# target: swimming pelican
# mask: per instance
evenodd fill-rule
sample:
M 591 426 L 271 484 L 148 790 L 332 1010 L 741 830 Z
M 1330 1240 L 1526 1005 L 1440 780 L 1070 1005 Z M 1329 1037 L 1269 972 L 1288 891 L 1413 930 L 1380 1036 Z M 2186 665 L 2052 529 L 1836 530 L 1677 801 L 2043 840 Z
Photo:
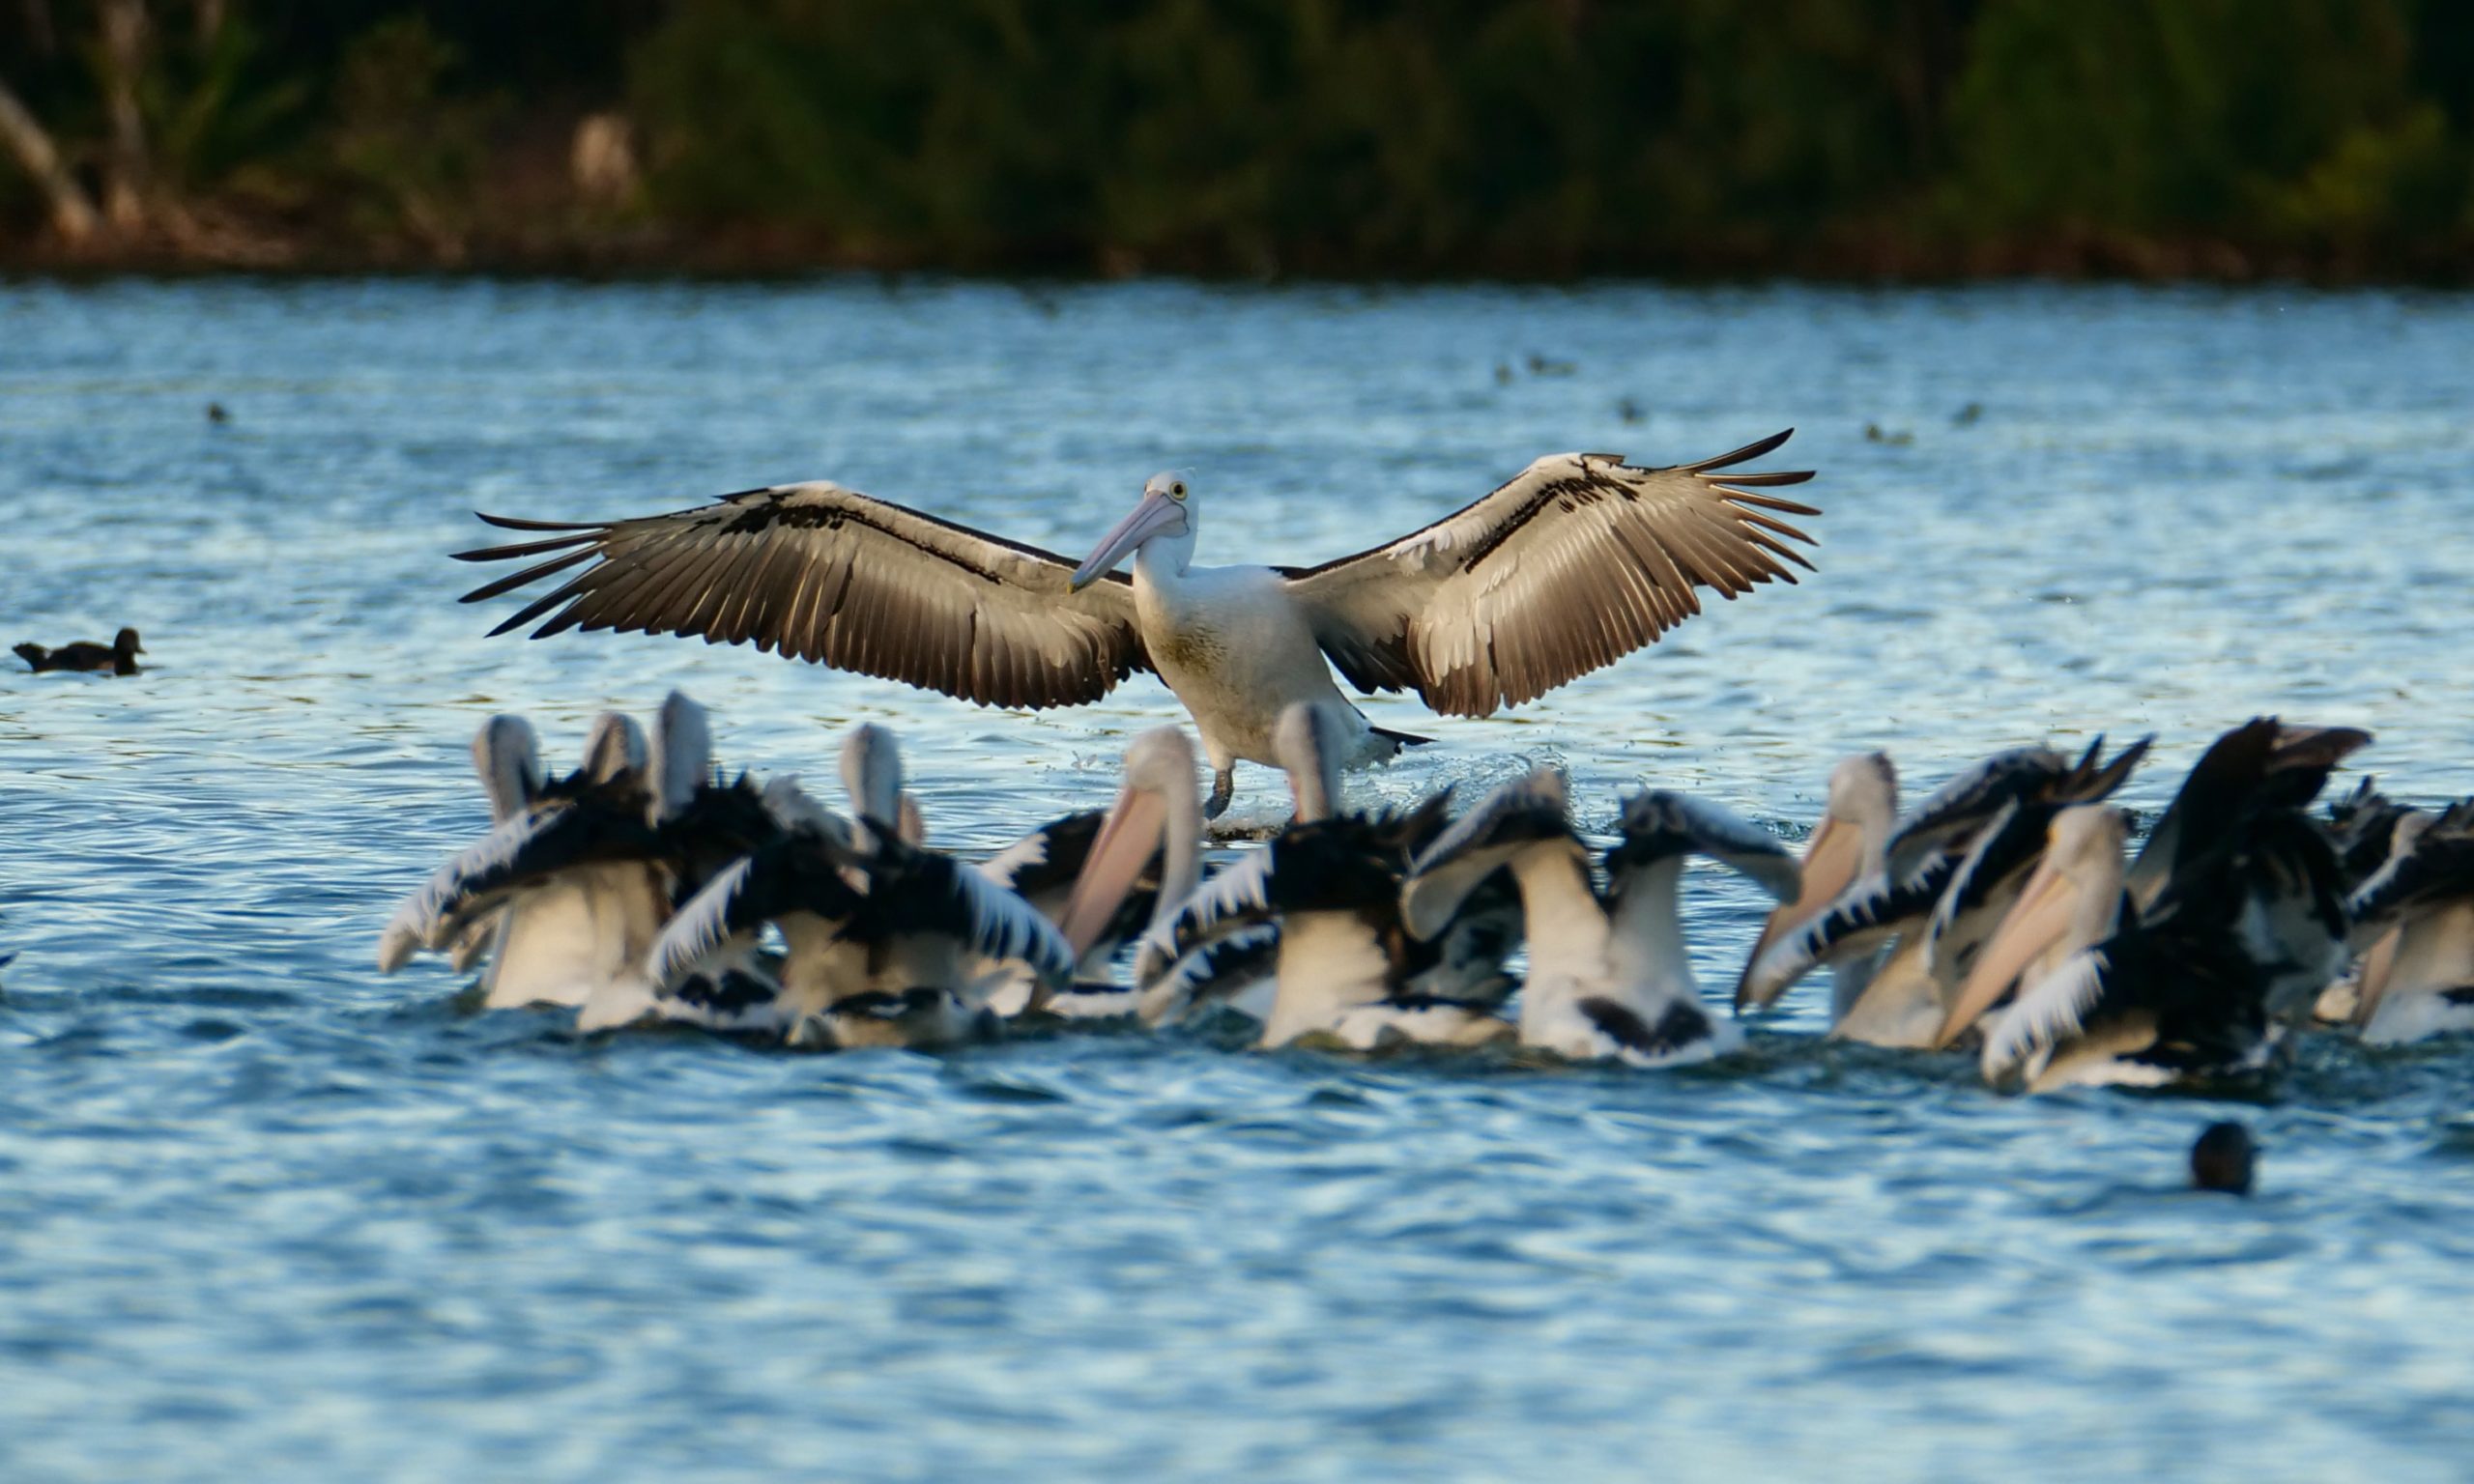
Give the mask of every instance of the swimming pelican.
M 1077 848 L 1042 845 L 1041 856 L 1071 871 L 1052 909 L 1031 893 L 1024 894 L 1055 921 L 1079 960 L 1074 985 L 1060 994 L 1034 998 L 1030 1008 L 1075 1016 L 1136 1014 L 1139 1004 L 1134 986 L 1119 987 L 1111 977 L 1114 960 L 1131 940 L 1169 921 L 1201 881 L 1202 820 L 1192 744 L 1181 728 L 1169 726 L 1143 732 L 1127 748 L 1119 796 Z M 1008 880 L 1021 875 L 1017 868 L 1007 872 Z
M 1828 780 L 1824 815 L 1808 841 L 1799 866 L 1800 879 L 1798 899 L 1773 909 L 1750 951 L 1734 995 L 1737 1013 L 1772 1004 L 1788 985 L 1763 986 L 1768 998 L 1757 996 L 1752 987 L 1753 972 L 1771 944 L 1819 916 L 1855 883 L 1880 874 L 1885 861 L 1889 839 L 1897 823 L 1899 782 L 1895 765 L 1885 752 L 1852 755 L 1835 765 Z M 1879 956 L 1877 942 L 1846 946 L 1825 958 L 1832 978 L 1831 1023 L 1840 1023 L 1861 994 Z
M 770 828 L 760 842 L 717 870 L 670 923 L 648 956 L 648 977 L 674 998 L 676 983 L 751 948 L 768 922 L 781 932 L 787 953 L 775 978 L 778 993 L 729 1007 L 727 1015 L 700 1019 L 718 1028 L 782 1034 L 793 1044 L 846 1047 L 895 1045 L 925 1049 L 983 1038 L 996 1029 L 985 1004 L 988 962 L 1022 961 L 1036 985 L 1052 988 L 1072 973 L 1072 955 L 1055 929 L 1021 897 L 945 854 L 915 843 L 897 818 L 906 798 L 898 744 L 886 728 L 868 724 L 853 729 L 843 748 L 841 769 L 859 817 L 843 822 L 786 780 L 774 780 L 763 792 Z M 668 1019 L 696 1018 L 692 1012 L 665 1011 Z
M 540 620 L 535 639 L 572 629 L 663 633 L 739 642 L 992 705 L 1035 708 L 1093 702 L 1136 670 L 1157 673 L 1192 714 L 1216 775 L 1207 818 L 1226 809 L 1237 759 L 1278 765 L 1272 730 L 1290 703 L 1325 703 L 1348 721 L 1347 764 L 1378 760 L 1417 738 L 1373 728 L 1337 690 L 1331 666 L 1361 692 L 1414 690 L 1437 713 L 1481 716 L 1529 700 L 1638 649 L 1699 610 L 1701 586 L 1731 599 L 1810 563 L 1787 542 L 1812 539 L 1777 517 L 1818 515 L 1816 508 L 1757 491 L 1803 482 L 1808 471 L 1727 472 L 1780 446 L 1785 432 L 1712 459 L 1655 470 L 1594 452 L 1549 455 L 1457 513 L 1399 539 L 1314 567 L 1194 567 L 1199 499 L 1184 477 L 1155 475 L 1136 506 L 1080 564 L 821 481 L 752 490 L 693 510 L 607 522 L 559 523 L 483 514 L 488 524 L 543 537 L 456 554 L 466 561 L 546 558 L 466 593 L 465 602 L 488 600 L 583 566 L 493 630 L 499 634 Z M 1112 571 L 1131 555 L 1131 579 Z
M 1705 1061 L 1738 1047 L 1741 1034 L 1703 1006 L 1685 950 L 1677 900 L 1682 867 L 1689 854 L 1707 855 L 1749 875 L 1780 901 L 1796 898 L 1800 872 L 1785 847 L 1768 833 L 1716 806 L 1659 789 L 1627 799 L 1619 826 L 1620 842 L 1605 854 L 1609 890 L 1602 899 L 1592 885 L 1588 851 L 1571 827 L 1564 776 L 1543 768 L 1493 791 L 1421 854 L 1403 890 L 1404 919 L 1411 933 L 1426 933 L 1446 922 L 1471 885 L 1495 870 L 1510 869 L 1527 913 L 1530 969 L 1520 991 L 1520 1042 L 1580 1061 L 1617 1059 L 1644 1068 Z
M 1206 980 L 1223 993 L 1251 989 L 1255 983 L 1238 969 L 1270 961 L 1272 991 L 1263 1009 L 1261 1046 L 1277 1047 L 1309 1037 L 1328 1037 L 1357 1050 L 1404 1041 L 1471 1044 L 1510 1031 L 1491 1012 L 1510 985 L 1495 968 L 1490 998 L 1473 1001 L 1424 994 L 1412 980 L 1443 962 L 1440 953 L 1420 951 L 1399 928 L 1400 885 L 1412 854 L 1443 830 L 1448 789 L 1405 813 L 1347 813 L 1337 812 L 1338 760 L 1349 735 L 1345 719 L 1327 706 L 1298 703 L 1282 714 L 1275 743 L 1288 770 L 1297 806 L 1296 818 L 1263 846 L 1199 886 L 1171 916 L 1147 930 L 1136 957 L 1147 1019 L 1184 1009 Z M 1213 960 L 1207 967 L 1187 967 L 1184 961 L 1200 951 Z M 1218 947 L 1237 933 L 1247 935 L 1245 944 Z M 1258 935 L 1276 927 L 1276 943 Z
M 490 717 L 476 733 L 473 745 L 473 760 L 490 805 L 492 827 L 501 825 L 533 805 L 542 795 L 548 781 L 539 757 L 537 734 L 526 719 L 510 714 Z M 467 972 L 488 956 L 505 927 L 508 914 L 503 910 L 470 926 L 449 950 L 450 967 L 457 973 Z
M 709 772 L 709 732 L 700 706 L 676 692 L 666 701 L 643 769 L 622 766 L 637 750 L 624 718 L 599 725 L 585 767 L 443 867 L 400 908 L 381 938 L 379 967 L 390 973 L 418 949 L 441 953 L 507 909 L 485 983 L 487 1008 L 546 1004 L 577 1007 L 636 978 L 637 965 L 671 910 L 671 878 L 664 832 L 694 805 Z M 522 735 L 504 728 L 484 735 L 495 747 L 521 748 Z
M 2369 739 L 2351 728 L 2291 728 L 2263 717 L 2218 737 L 2187 778 L 2136 864 L 2123 868 L 2119 820 L 2056 820 L 2052 848 L 2070 852 L 2030 882 L 1981 955 L 1950 1015 L 1955 1025 L 1994 1000 L 2012 972 L 2019 973 L 2016 1000 L 1983 1020 L 1982 1066 L 1990 1083 L 2023 1082 L 2029 1092 L 2077 1083 L 2158 1084 L 2257 1070 L 2274 1047 L 2280 1020 L 2317 994 L 2343 963 L 2346 926 L 2337 853 L 2325 828 L 2303 813 L 2336 762 Z M 2155 886 L 2143 896 L 2139 872 L 2150 865 Z
M 2149 744 L 2143 739 L 2102 762 L 2102 736 L 2076 758 L 2045 746 L 1999 752 L 1959 774 L 1929 797 L 1883 842 L 1875 866 L 1819 911 L 1782 933 L 1767 932 L 1739 987 L 1739 1004 L 1767 1005 L 1817 962 L 1864 962 L 1883 945 L 1889 946 L 1854 999 L 1834 1007 L 1832 1038 L 1898 1048 L 1932 1045 L 1961 978 L 1986 936 L 1999 925 L 2044 847 L 2047 824 L 2057 808 L 2108 797 L 2144 756 Z
M 2474 1031 L 2474 801 L 2459 803 L 2437 816 L 2419 812 L 2405 813 L 2393 825 L 2393 848 L 2387 864 L 2360 888 L 2348 904 L 2356 941 L 2372 939 L 2375 947 L 2367 955 L 2353 1018 L 2368 1044 L 2402 1044 L 2440 1035 Z

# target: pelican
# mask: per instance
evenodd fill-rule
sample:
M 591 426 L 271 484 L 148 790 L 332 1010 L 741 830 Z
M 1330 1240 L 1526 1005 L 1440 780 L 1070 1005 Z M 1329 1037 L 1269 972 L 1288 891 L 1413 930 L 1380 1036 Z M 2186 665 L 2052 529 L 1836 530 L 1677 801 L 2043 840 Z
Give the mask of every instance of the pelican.
M 1363 693 L 1413 690 L 1435 712 L 1477 717 L 1527 701 L 1640 648 L 1700 609 L 1699 587 L 1731 599 L 1812 564 L 1787 542 L 1813 539 L 1778 516 L 1818 516 L 1818 509 L 1758 491 L 1803 482 L 1809 471 L 1729 471 L 1783 444 L 1792 429 L 1712 459 L 1670 468 L 1634 467 L 1608 453 L 1551 454 L 1458 512 L 1399 539 L 1315 567 L 1195 567 L 1200 499 L 1186 478 L 1163 473 L 1081 564 L 822 481 L 757 489 L 674 514 L 565 524 L 484 514 L 487 524 L 540 537 L 456 554 L 473 562 L 543 558 L 464 594 L 476 603 L 567 574 L 493 630 L 659 632 L 740 643 L 999 706 L 1037 708 L 1095 702 L 1136 670 L 1157 673 L 1191 713 L 1215 774 L 1207 818 L 1228 807 L 1237 760 L 1278 765 L 1272 731 L 1285 707 L 1302 702 L 1330 706 L 1348 723 L 1347 763 L 1379 760 L 1418 738 L 1374 728 L 1338 691 L 1331 668 Z
M 1169 726 L 1140 733 L 1127 749 L 1119 795 L 1079 852 L 1067 851 L 1073 870 L 1063 898 L 1050 913 L 1079 960 L 1073 988 L 1035 1007 L 1070 1015 L 1136 1013 L 1139 1003 L 1130 988 L 1120 991 L 1109 976 L 1115 957 L 1135 936 L 1166 924 L 1200 883 L 1202 821 L 1192 745 L 1181 728 Z M 1054 858 L 1059 852 L 1042 848 L 1043 858 Z
M 1443 963 L 1441 954 L 1416 951 L 1400 928 L 1400 883 L 1414 851 L 1441 832 L 1448 789 L 1405 813 L 1360 814 L 1336 813 L 1338 756 L 1347 738 L 1346 721 L 1330 707 L 1301 703 L 1287 709 L 1276 729 L 1276 744 L 1289 770 L 1298 816 L 1263 847 L 1205 883 L 1145 935 L 1136 960 L 1147 1020 L 1184 1007 L 1207 980 L 1224 993 L 1250 988 L 1253 981 L 1243 969 L 1270 962 L 1273 989 L 1259 1043 L 1272 1048 L 1315 1036 L 1366 1050 L 1405 1041 L 1472 1044 L 1509 1032 L 1491 1011 L 1510 985 L 1497 963 L 1492 999 L 1461 1000 L 1422 993 L 1412 980 Z M 1210 961 L 1191 968 L 1183 962 L 1199 952 Z M 1276 927 L 1276 943 L 1258 935 Z
M 1885 752 L 1852 755 L 1835 765 L 1828 780 L 1824 815 L 1808 842 L 1799 868 L 1799 889 L 1798 899 L 1771 911 L 1748 956 L 1734 996 L 1737 1013 L 1768 1006 L 1788 986 L 1784 984 L 1753 990 L 1753 972 L 1771 944 L 1816 918 L 1856 882 L 1877 876 L 1886 861 L 1889 839 L 1897 823 L 1899 783 L 1896 767 Z M 1861 995 L 1878 956 L 1879 940 L 1844 948 L 1826 958 L 1832 978 L 1831 1021 L 1838 1025 Z
M 2236 935 L 2237 891 L 2220 855 L 2201 870 L 2202 879 L 2178 878 L 2154 911 L 2143 911 L 2126 889 L 2119 823 L 2098 808 L 2083 822 L 2065 815 L 2054 823 L 2055 852 L 1988 946 L 1970 992 L 1980 995 L 2010 967 L 2033 968 L 2038 977 L 2021 980 L 2017 999 L 1986 1020 L 1980 1061 L 1987 1083 L 2038 1093 L 2074 1085 L 2159 1085 L 2258 1070 L 2275 1040 L 2266 1012 L 2267 978 Z
M 2100 736 L 2077 759 L 2045 746 L 2015 748 L 1990 756 L 1937 789 L 1865 862 L 1871 869 L 1799 922 L 1791 915 L 1803 903 L 1775 912 L 1739 985 L 1739 1005 L 1766 1006 L 1817 962 L 1861 962 L 1880 946 L 1895 942 L 1854 997 L 1834 1006 L 1832 1037 L 1886 1046 L 1920 1047 L 1935 1044 L 1950 997 L 1983 939 L 1999 925 L 2043 848 L 2048 822 L 2057 808 L 2108 797 L 2143 756 L 2150 743 L 2143 739 L 2103 762 Z M 1844 850 L 1833 863 L 1844 871 L 1855 858 Z
M 1578 1061 L 1619 1059 L 1634 1066 L 1660 1067 L 1709 1060 L 1740 1044 L 1740 1032 L 1703 1007 L 1685 951 L 1676 899 L 1685 857 L 1706 854 L 1750 875 L 1780 901 L 1796 898 L 1800 873 L 1783 845 L 1766 832 L 1715 806 L 1661 790 L 1636 795 L 1624 806 L 1619 842 L 1605 856 L 1610 890 L 1602 899 L 1592 884 L 1588 851 L 1572 829 L 1564 776 L 1541 768 L 1495 790 L 1421 854 L 1403 890 L 1404 919 L 1411 933 L 1427 934 L 1446 922 L 1474 883 L 1501 868 L 1513 873 L 1527 916 L 1531 969 L 1520 992 L 1520 1042 Z
M 2031 1092 L 2073 1084 L 2120 1083 L 2151 1085 L 2257 1070 L 2274 1047 L 2281 1018 L 2311 1002 L 2342 964 L 2346 925 L 2338 856 L 2325 828 L 2302 813 L 2338 760 L 2370 739 L 2350 728 L 2296 728 L 2264 717 L 2221 735 L 2195 766 L 2135 864 L 2124 869 L 2121 821 L 2065 812 L 2053 821 L 2048 856 L 1979 956 L 1945 1023 L 1945 1035 L 1993 1001 L 2016 974 L 2016 1000 L 1983 1021 L 1982 1070 L 1995 1086 L 2021 1081 Z
M 530 808 L 542 797 L 548 782 L 539 755 L 537 734 L 526 719 L 512 714 L 488 718 L 473 739 L 473 760 L 489 803 L 494 829 Z M 492 951 L 503 932 L 509 915 L 504 910 L 473 924 L 449 949 L 450 965 L 456 973 L 467 972 Z
M 2330 801 L 2324 820 L 2337 854 L 2349 901 L 2390 859 L 2398 856 L 2404 842 L 2396 832 L 2408 817 L 2428 821 L 2429 816 L 2380 793 L 2374 779 L 2365 777 L 2348 795 Z M 2365 985 L 2385 975 L 2397 944 L 2398 932 L 2393 926 L 2373 938 L 2350 973 L 2331 985 L 2314 1003 L 2311 1018 L 2325 1025 L 2360 1025 L 2368 1013 L 2361 1002 Z
M 2356 940 L 2373 939 L 2373 950 L 2367 955 L 2353 1017 L 2367 1044 L 2399 1045 L 2444 1034 L 2474 1031 L 2474 802 L 2460 802 L 2437 816 L 2420 812 L 2406 813 L 2394 823 L 2391 858 L 2347 902 Z
M 647 977 L 665 992 L 750 949 L 766 923 L 779 928 L 787 951 L 771 996 L 755 997 L 701 1023 L 781 1035 L 797 1045 L 937 1047 L 992 1035 L 996 1023 L 984 1003 L 987 961 L 1024 961 L 1036 986 L 1051 988 L 1071 973 L 1073 957 L 1055 929 L 1021 897 L 940 852 L 913 843 L 899 818 L 905 792 L 898 746 L 889 730 L 870 725 L 854 728 L 843 749 L 843 778 L 859 814 L 855 822 L 841 821 L 786 780 L 774 780 L 763 792 L 770 828 L 760 842 L 712 874 L 667 927 L 648 956 Z M 700 1018 L 691 1012 L 664 1011 L 668 1018 Z
M 709 770 L 709 733 L 700 706 L 676 692 L 665 702 L 644 768 L 621 767 L 637 751 L 624 718 L 599 726 L 585 768 L 439 870 L 398 911 L 382 937 L 378 966 L 390 973 L 419 948 L 442 953 L 508 908 L 486 982 L 485 1007 L 541 1004 L 580 1007 L 629 983 L 671 908 L 668 830 L 696 803 Z M 503 728 L 493 734 L 493 746 L 520 747 L 521 735 Z

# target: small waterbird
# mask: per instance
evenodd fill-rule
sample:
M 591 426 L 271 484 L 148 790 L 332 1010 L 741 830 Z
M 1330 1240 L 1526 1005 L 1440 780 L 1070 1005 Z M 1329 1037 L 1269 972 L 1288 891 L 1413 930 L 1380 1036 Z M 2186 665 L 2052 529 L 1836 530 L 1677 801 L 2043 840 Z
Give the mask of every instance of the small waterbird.
M 109 645 L 87 642 L 76 642 L 51 649 L 34 642 L 19 642 L 13 650 L 37 672 L 63 671 L 106 672 L 126 677 L 140 672 L 135 657 L 144 652 L 137 629 L 124 626 Z
M 2248 1195 L 2255 1180 L 2256 1146 L 2245 1127 L 2230 1121 L 2214 1123 L 2201 1131 L 2190 1151 L 2189 1161 L 2193 1185 L 2196 1189 Z

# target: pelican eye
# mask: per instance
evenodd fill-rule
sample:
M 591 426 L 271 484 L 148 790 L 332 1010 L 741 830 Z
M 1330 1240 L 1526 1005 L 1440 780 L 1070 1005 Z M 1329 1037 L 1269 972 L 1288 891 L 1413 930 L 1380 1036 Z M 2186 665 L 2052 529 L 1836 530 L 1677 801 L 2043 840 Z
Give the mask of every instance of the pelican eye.
M 1181 480 L 1171 484 L 1168 493 L 1172 499 L 1181 501 L 1185 499 L 1188 494 L 1187 487 Z

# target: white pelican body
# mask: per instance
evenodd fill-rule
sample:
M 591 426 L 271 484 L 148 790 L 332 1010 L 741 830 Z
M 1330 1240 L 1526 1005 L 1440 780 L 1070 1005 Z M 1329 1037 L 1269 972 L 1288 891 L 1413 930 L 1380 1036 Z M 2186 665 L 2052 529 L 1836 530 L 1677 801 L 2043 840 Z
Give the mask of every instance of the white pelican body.
M 1216 779 L 1210 815 L 1225 808 L 1236 760 L 1280 766 L 1273 736 L 1279 717 L 1292 704 L 1321 705 L 1343 722 L 1346 747 L 1332 760 L 1346 768 L 1387 760 L 1417 738 L 1375 728 L 1340 693 L 1303 613 L 1286 599 L 1284 580 L 1266 566 L 1204 568 L 1188 565 L 1194 538 L 1190 532 L 1180 540 L 1154 540 L 1140 550 L 1133 568 L 1136 613 L 1157 673 L 1194 717 Z
M 460 554 L 465 560 L 544 558 L 465 595 L 482 601 L 581 567 L 497 628 L 500 633 L 540 619 L 536 639 L 570 629 L 660 632 L 741 643 L 940 691 L 980 704 L 1033 708 L 1094 702 L 1136 670 L 1156 672 L 1191 710 L 1217 775 L 1207 817 L 1226 808 L 1236 759 L 1271 762 L 1271 729 L 1287 705 L 1328 705 L 1351 729 L 1342 764 L 1383 758 L 1415 738 L 1369 728 L 1338 693 L 1331 668 L 1361 692 L 1412 690 L 1438 713 L 1479 716 L 1526 701 L 1638 649 L 1699 610 L 1701 587 L 1732 599 L 1810 563 L 1787 543 L 1812 538 L 1777 518 L 1820 512 L 1759 491 L 1810 478 L 1804 471 L 1727 471 L 1782 444 L 1785 432 L 1714 459 L 1670 468 L 1636 467 L 1604 453 L 1549 454 L 1467 507 L 1406 536 L 1312 568 L 1192 566 L 1198 517 L 1187 481 L 1165 473 L 1082 564 L 822 482 L 774 486 L 667 515 L 574 525 L 484 515 L 488 523 L 547 537 Z
M 416 951 L 453 952 L 488 924 L 500 924 L 485 985 L 490 1009 L 540 1004 L 584 1008 L 607 995 L 635 1000 L 649 991 L 639 968 L 670 913 L 670 886 L 678 869 L 675 834 L 682 815 L 698 801 L 709 764 L 709 730 L 700 706 L 675 692 L 665 702 L 648 758 L 631 723 L 614 716 L 597 725 L 585 769 L 506 816 L 485 839 L 445 865 L 400 908 L 382 937 L 378 965 L 389 973 Z M 491 725 L 475 749 L 517 758 L 530 751 L 530 730 Z M 484 770 L 486 776 L 521 776 L 521 769 Z M 493 784 L 494 806 L 506 802 Z

